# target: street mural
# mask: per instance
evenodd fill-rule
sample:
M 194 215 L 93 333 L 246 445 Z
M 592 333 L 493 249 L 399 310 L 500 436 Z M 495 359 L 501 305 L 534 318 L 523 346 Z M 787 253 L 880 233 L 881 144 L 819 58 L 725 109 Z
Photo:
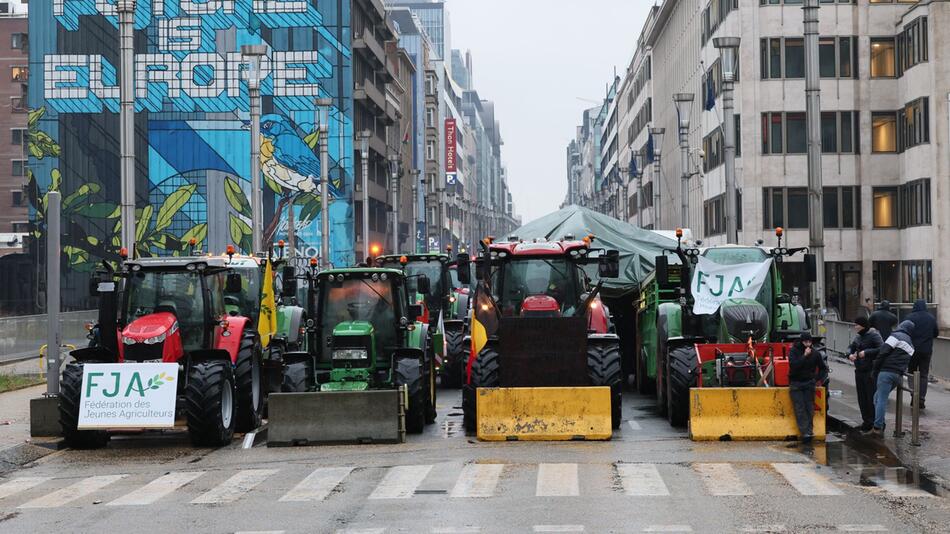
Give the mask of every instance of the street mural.
M 311 257 L 320 254 L 320 213 L 327 208 L 331 222 L 331 261 L 339 266 L 353 263 L 352 75 L 349 42 L 349 2 L 332 3 L 313 0 L 138 0 L 135 13 L 135 122 L 137 207 L 136 256 L 187 254 L 189 240 L 195 237 L 203 251 L 219 253 L 230 243 L 250 253 L 250 143 L 247 67 L 240 53 L 242 44 L 267 44 L 269 53 L 261 60 L 261 161 L 264 198 L 264 237 L 270 240 L 286 239 L 288 210 L 294 209 L 298 253 Z M 114 0 L 30 0 L 29 189 L 34 237 L 43 240 L 47 193 L 54 190 L 63 194 L 63 251 L 72 272 L 90 271 L 103 259 L 115 261 L 119 251 L 119 124 L 118 23 Z M 332 97 L 327 143 L 331 189 L 329 206 L 322 206 L 318 185 L 320 173 L 318 117 L 314 102 L 319 97 Z

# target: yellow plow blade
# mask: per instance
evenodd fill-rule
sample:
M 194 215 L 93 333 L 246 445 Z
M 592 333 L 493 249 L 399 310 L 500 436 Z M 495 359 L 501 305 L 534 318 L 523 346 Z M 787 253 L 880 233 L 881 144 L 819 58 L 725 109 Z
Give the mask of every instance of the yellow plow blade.
M 695 441 L 762 440 L 792 440 L 800 437 L 788 387 L 771 387 L 709 388 L 705 387 L 690 389 L 690 412 L 689 429 L 691 439 Z M 817 388 L 816 392 L 813 431 L 815 439 L 824 440 L 826 433 L 826 388 Z
M 611 391 L 609 387 L 543 387 L 521 388 L 479 388 L 476 394 L 477 438 L 484 441 L 518 441 L 608 440 L 612 436 L 611 413 Z

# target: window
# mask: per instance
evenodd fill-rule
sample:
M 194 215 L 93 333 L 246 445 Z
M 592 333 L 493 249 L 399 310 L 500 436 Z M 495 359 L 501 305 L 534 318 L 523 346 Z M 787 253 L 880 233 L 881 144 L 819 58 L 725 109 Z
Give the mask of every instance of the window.
M 24 82 L 28 81 L 29 77 L 29 67 L 25 66 L 12 66 L 11 69 L 12 80 Z
M 895 38 L 892 37 L 870 38 L 871 51 L 870 56 L 870 74 L 871 78 L 890 78 L 896 76 Z
M 844 112 L 822 112 L 821 117 L 822 152 L 827 154 L 844 153 L 855 153 L 855 140 L 857 136 L 859 124 L 858 118 L 858 112 L 842 111 Z
M 806 188 L 763 188 L 763 228 L 768 229 L 779 227 L 794 229 L 808 228 L 808 197 Z
M 23 206 L 23 190 L 11 190 L 11 205 L 14 207 L 19 207 Z
M 426 126 L 431 128 L 435 128 L 435 108 L 431 107 L 426 107 Z
M 784 56 L 785 78 L 804 78 L 805 70 L 804 42 L 802 38 L 786 38 L 784 41 Z
M 11 36 L 11 48 L 14 49 L 26 50 L 28 47 L 28 35 L 24 33 L 12 33 Z
M 877 187 L 873 189 L 874 195 L 874 228 L 904 228 L 930 225 L 932 220 L 930 178 L 925 178 L 912 181 L 897 187 Z
M 857 63 L 857 48 L 856 43 L 857 37 L 820 37 L 819 42 L 819 73 L 822 78 L 857 78 L 857 72 L 855 67 Z
M 426 141 L 426 160 L 435 160 L 435 141 Z
M 807 133 L 805 112 L 772 112 L 762 114 L 761 132 L 763 154 L 803 154 L 807 152 Z M 821 128 L 823 153 L 858 153 L 858 137 L 859 119 L 858 112 L 842 111 L 840 112 L 822 112 Z
M 928 61 L 928 21 L 926 16 L 912 20 L 896 38 L 896 44 L 898 63 L 898 74 L 899 76 L 912 67 Z
M 872 112 L 872 153 L 892 153 L 897 151 L 897 135 L 896 114 L 892 112 Z
M 894 187 L 875 187 L 873 190 L 873 224 L 874 228 L 896 228 L 898 225 L 898 188 Z
M 703 139 L 703 149 L 705 153 L 705 157 L 703 161 L 704 172 L 708 172 L 725 163 L 724 152 L 725 146 L 722 128 L 718 127 Z
M 27 163 L 26 160 L 11 160 L 12 168 L 12 176 L 25 176 Z
M 760 42 L 760 70 L 762 79 L 799 79 L 805 76 L 804 40 L 800 38 L 762 38 Z M 852 36 L 839 37 L 827 36 L 819 39 L 819 73 L 822 78 L 857 78 L 857 38 Z
M 21 146 L 25 144 L 26 140 L 26 129 L 17 128 L 13 128 L 11 131 L 11 144 L 14 145 Z
M 919 145 L 929 143 L 929 99 L 925 97 L 913 101 L 907 104 L 904 109 L 898 112 L 900 140 L 900 150 L 903 151 Z
M 874 297 L 876 301 L 887 300 L 894 302 L 913 302 L 918 299 L 924 299 L 928 302 L 933 302 L 933 281 L 932 262 L 928 260 L 910 260 L 902 261 L 887 261 L 873 262 Z
M 429 74 L 426 76 L 425 85 L 426 95 L 434 95 L 436 94 L 435 90 L 436 86 L 435 75 L 433 74 Z
M 786 153 L 793 154 L 799 154 L 806 153 L 807 149 L 807 134 L 805 113 L 785 113 Z
M 704 202 L 704 236 L 707 237 L 722 234 L 726 232 L 725 221 L 725 194 L 721 194 Z M 742 197 L 741 192 L 737 191 L 737 229 L 741 231 L 742 225 Z
M 851 229 L 860 227 L 859 196 L 860 188 L 853 186 L 845 186 L 841 187 L 823 187 L 823 210 L 824 228 L 829 229 Z

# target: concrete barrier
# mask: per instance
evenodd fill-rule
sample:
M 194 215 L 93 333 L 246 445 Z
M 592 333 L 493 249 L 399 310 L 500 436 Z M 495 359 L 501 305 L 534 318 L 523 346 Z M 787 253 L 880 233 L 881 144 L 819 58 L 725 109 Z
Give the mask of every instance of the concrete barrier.
M 274 393 L 269 395 L 267 446 L 275 446 L 357 443 L 399 443 L 405 441 L 405 420 L 403 391 L 394 389 L 388 390 L 292 393 Z
M 479 388 L 476 394 L 477 438 L 484 441 L 520 441 L 607 440 L 612 436 L 611 401 L 611 391 L 609 387 L 542 387 L 520 388 Z
M 758 388 L 754 387 L 738 388 L 704 388 L 691 388 L 689 430 L 691 439 L 695 441 L 762 441 L 799 439 L 799 433 L 792 403 L 788 388 L 784 387 Z M 826 433 L 826 390 L 819 387 L 816 392 L 813 435 L 815 439 L 824 440 Z

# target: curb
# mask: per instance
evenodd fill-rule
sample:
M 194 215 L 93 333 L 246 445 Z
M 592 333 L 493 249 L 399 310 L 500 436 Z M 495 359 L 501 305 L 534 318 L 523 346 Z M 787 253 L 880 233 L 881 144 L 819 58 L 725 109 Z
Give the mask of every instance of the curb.
M 10 446 L 4 449 L 0 450 L 0 475 L 10 472 L 58 451 L 66 448 L 63 439 L 51 439 L 49 440 L 42 440 L 32 441 Z

